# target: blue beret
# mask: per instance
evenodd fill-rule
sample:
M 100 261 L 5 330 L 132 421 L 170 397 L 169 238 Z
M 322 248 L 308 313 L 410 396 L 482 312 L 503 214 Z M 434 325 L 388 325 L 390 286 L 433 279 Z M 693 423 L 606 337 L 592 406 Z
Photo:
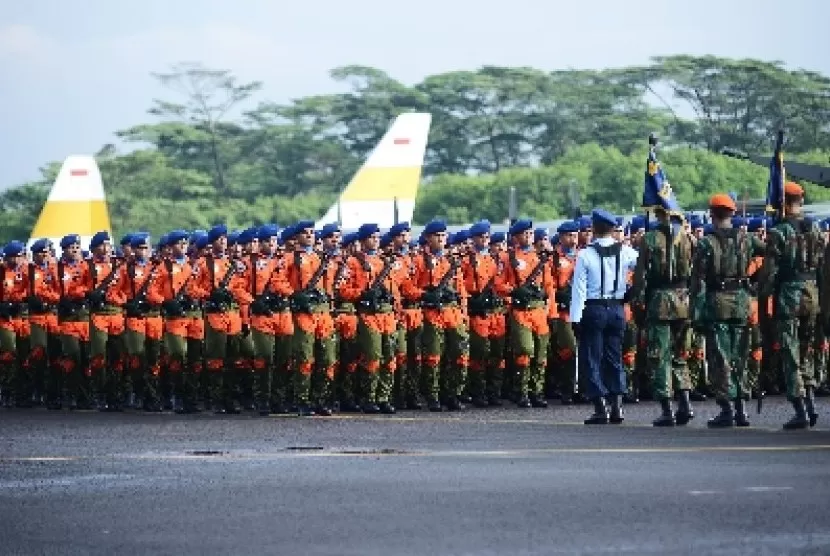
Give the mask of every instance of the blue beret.
M 79 234 L 70 234 L 63 237 L 60 242 L 60 248 L 65 249 L 71 245 L 76 243 L 79 244 L 81 242 Z
M 335 223 L 331 223 L 323 226 L 320 235 L 323 239 L 331 237 L 336 233 L 338 233 L 341 231 L 339 226 Z
M 87 250 L 82 250 L 81 252 L 83 260 L 84 259 L 89 259 L 90 257 L 90 252 Z
M 450 242 L 450 245 L 460 245 L 466 242 L 469 238 L 469 234 L 467 230 L 459 230 L 453 237 L 452 242 Z
M 552 236 L 551 234 L 550 241 L 552 246 L 555 246 L 559 244 L 559 235 L 557 234 L 553 234 Z
M 8 243 L 3 249 L 4 256 L 9 257 L 13 257 L 22 255 L 25 251 L 25 244 L 17 240 L 13 240 Z
M 124 235 L 121 239 L 119 243 L 119 245 L 124 246 L 129 245 L 131 244 L 133 233 L 129 233 Z
M 400 235 L 405 232 L 411 231 L 411 227 L 409 222 L 401 222 L 392 226 L 389 231 L 389 236 L 394 237 Z
M 357 232 L 357 236 L 358 240 L 364 240 L 370 237 L 374 234 L 380 232 L 379 225 L 372 223 L 361 225 Z
M 595 209 L 592 211 L 591 218 L 592 222 L 603 223 L 609 226 L 616 227 L 616 217 L 609 212 L 603 209 Z
M 30 248 L 31 253 L 37 253 L 47 251 L 49 250 L 50 243 L 48 239 L 43 238 L 35 241 Z
M 489 221 L 485 220 L 482 220 L 472 225 L 469 231 L 469 236 L 472 237 L 478 236 L 490 233 L 491 229 L 491 225 Z
M 710 223 L 704 225 L 704 235 L 706 235 L 711 234 L 714 230 L 714 225 Z
M 579 231 L 579 226 L 577 222 L 572 220 L 568 220 L 559 225 L 557 229 L 557 233 L 561 234 L 566 233 L 575 233 Z
M 418 247 L 418 241 L 416 240 L 411 240 L 409 243 L 409 247 L 412 249 Z
M 512 235 L 520 234 L 528 230 L 532 229 L 533 225 L 531 220 L 527 219 L 519 219 L 514 222 L 511 226 L 509 230 L 509 234 Z
M 358 238 L 356 233 L 348 233 L 342 236 L 342 244 L 343 246 L 347 246 L 355 242 Z
M 159 238 L 158 243 L 158 248 L 161 249 L 167 247 L 170 243 L 168 234 L 164 234 Z
M 168 246 L 190 238 L 190 234 L 185 230 L 178 229 L 180 230 L 175 230 L 168 233 L 167 236 Z
M 448 232 L 446 241 L 447 245 L 453 245 L 453 241 L 455 240 L 455 233 L 449 232 Z
M 262 241 L 269 241 L 272 237 L 279 236 L 279 227 L 275 224 L 265 224 L 260 227 L 258 231 L 258 238 Z
M 380 248 L 384 248 L 390 245 L 392 241 L 392 237 L 388 231 L 387 233 L 383 234 L 380 241 Z
M 208 243 L 212 243 L 216 241 L 223 236 L 228 236 L 228 231 L 227 227 L 223 223 L 218 225 L 214 226 L 208 231 Z
M 149 234 L 142 233 L 133 234 L 130 244 L 132 248 L 137 248 L 141 246 L 145 245 L 149 246 L 150 238 Z
M 577 220 L 578 226 L 578 231 L 586 231 L 592 229 L 592 217 L 586 216 L 582 216 Z M 612 222 L 611 225 L 615 225 L 615 222 Z
M 239 239 L 241 232 L 238 230 L 235 230 L 231 231 L 227 234 L 228 244 L 230 246 L 236 245 L 239 241 Z
M 534 230 L 534 242 L 537 242 L 545 239 L 548 238 L 548 230 L 543 228 L 538 228 Z
M 490 239 L 490 243 L 491 245 L 497 243 L 502 243 L 506 241 L 506 236 L 504 232 L 496 232 L 491 234 Z
M 258 238 L 259 227 L 249 227 L 241 232 L 238 237 L 237 241 L 241 244 L 246 244 L 250 243 Z
M 418 240 L 418 244 L 421 246 L 426 246 L 428 242 L 426 235 L 423 233 L 419 236 Z
M 433 220 L 426 225 L 423 232 L 423 235 L 428 235 L 445 232 L 447 231 L 447 227 L 445 222 L 441 220 Z
M 202 249 L 206 248 L 209 244 L 209 235 L 206 233 L 198 232 L 194 233 L 193 242 L 197 249 Z
M 297 231 L 294 225 L 290 225 L 282 230 L 280 233 L 279 242 L 282 244 L 291 239 L 296 235 Z
M 318 241 L 322 239 L 322 236 L 321 231 L 315 229 L 314 234 L 315 241 Z
M 315 227 L 313 221 L 307 220 L 298 221 L 294 226 L 295 231 L 295 235 L 303 230 L 308 229 L 312 229 Z
M 624 218 L 621 216 L 617 216 L 615 220 L 616 222 L 616 227 L 619 228 L 623 227 L 624 222 Z
M 101 245 L 106 241 L 111 241 L 110 234 L 106 231 L 99 231 L 94 234 L 91 239 L 89 245 L 91 249 L 93 249 Z

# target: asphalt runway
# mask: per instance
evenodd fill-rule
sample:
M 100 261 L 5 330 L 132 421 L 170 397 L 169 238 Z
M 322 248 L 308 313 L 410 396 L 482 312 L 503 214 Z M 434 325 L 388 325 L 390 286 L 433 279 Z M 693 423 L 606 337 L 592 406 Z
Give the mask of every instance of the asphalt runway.
M 0 554 L 300 554 L 304 555 L 675 554 L 830 554 L 830 399 L 819 399 L 820 421 L 815 430 L 786 432 L 779 429 L 791 412 L 784 400 L 770 398 L 750 429 L 707 430 L 704 421 L 718 411 L 713 402 L 696 405 L 697 417 L 687 428 L 655 429 L 649 424 L 659 411 L 653 402 L 628 407 L 625 424 L 587 427 L 581 424 L 590 406 L 479 410 L 454 413 L 402 412 L 395 416 L 271 417 L 78 412 L 34 410 L 2 410 L 0 418 Z

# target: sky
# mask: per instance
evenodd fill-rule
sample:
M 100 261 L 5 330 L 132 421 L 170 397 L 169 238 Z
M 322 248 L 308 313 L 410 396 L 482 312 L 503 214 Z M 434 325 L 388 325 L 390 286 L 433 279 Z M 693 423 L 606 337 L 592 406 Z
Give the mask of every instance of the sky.
M 432 74 L 491 65 L 528 66 L 546 70 L 617 67 L 647 63 L 651 56 L 683 53 L 783 61 L 788 67 L 809 69 L 830 75 L 830 36 L 826 32 L 830 3 L 826 0 L 697 0 L 693 1 L 585 0 L 566 2 L 559 0 L 419 0 L 410 4 L 385 0 L 233 0 L 21 0 L 5 3 L 0 25 L 0 157 L 3 161 L 0 189 L 40 177 L 39 167 L 72 154 L 93 154 L 107 143 L 117 143 L 114 131 L 154 120 L 146 113 L 154 98 L 177 100 L 176 94 L 162 87 L 150 73 L 165 71 L 178 62 L 199 62 L 210 68 L 231 70 L 241 81 L 261 80 L 265 85 L 252 101 L 288 102 L 291 98 L 342 91 L 344 86 L 333 81 L 328 72 L 336 66 L 358 64 L 376 67 L 409 86 Z

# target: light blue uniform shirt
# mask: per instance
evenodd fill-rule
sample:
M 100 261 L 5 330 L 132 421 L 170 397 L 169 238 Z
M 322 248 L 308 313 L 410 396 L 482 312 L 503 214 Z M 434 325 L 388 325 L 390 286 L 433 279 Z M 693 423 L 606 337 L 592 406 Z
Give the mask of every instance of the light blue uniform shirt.
M 575 266 L 572 282 L 572 295 L 570 309 L 570 322 L 580 322 L 586 299 L 623 299 L 627 286 L 626 278 L 629 271 L 635 267 L 638 255 L 637 251 L 629 246 L 624 245 L 621 250 L 620 261 L 620 274 L 617 278 L 617 289 L 613 292 L 615 279 L 615 257 L 604 258 L 605 292 L 600 291 L 601 274 L 599 254 L 593 248 L 587 247 L 579 251 Z M 596 238 L 593 243 L 606 247 L 614 244 L 615 240 L 610 237 Z

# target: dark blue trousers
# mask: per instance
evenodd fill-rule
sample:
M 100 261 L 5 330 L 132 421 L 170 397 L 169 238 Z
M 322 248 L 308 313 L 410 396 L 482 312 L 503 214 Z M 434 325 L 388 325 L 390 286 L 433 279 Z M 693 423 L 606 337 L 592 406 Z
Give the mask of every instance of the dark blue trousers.
M 621 348 L 625 325 L 623 305 L 594 305 L 586 304 L 580 323 L 580 337 L 578 342 L 580 374 L 587 379 L 587 397 L 592 400 L 601 397 L 625 394 L 627 390 L 626 377 L 621 360 Z

